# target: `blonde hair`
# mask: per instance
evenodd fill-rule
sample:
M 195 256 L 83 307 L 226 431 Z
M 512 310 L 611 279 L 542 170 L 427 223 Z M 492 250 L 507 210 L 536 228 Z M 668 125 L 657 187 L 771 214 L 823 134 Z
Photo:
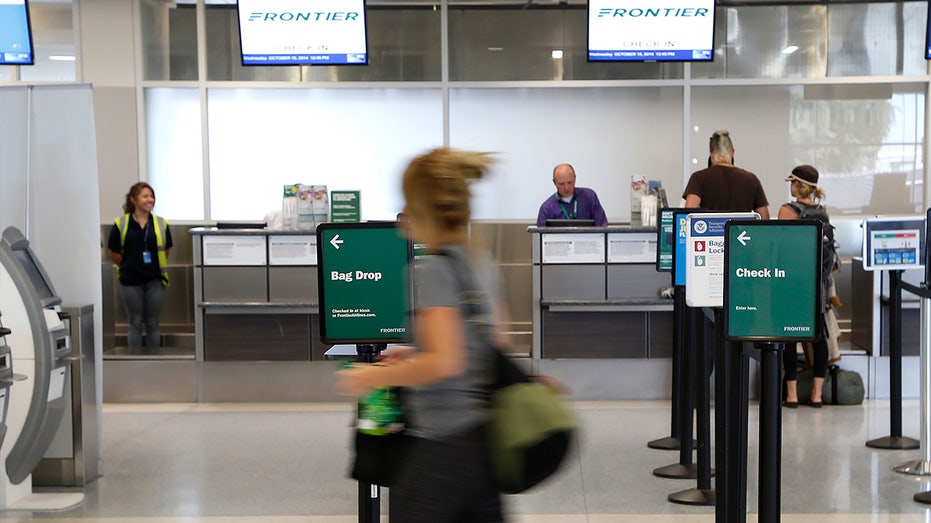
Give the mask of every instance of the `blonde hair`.
M 492 161 L 490 153 L 466 151 L 458 151 L 447 148 L 438 148 L 411 161 L 404 174 L 402 186 L 408 212 L 422 227 L 433 232 L 443 233 L 454 232 L 465 228 L 471 219 L 469 182 L 483 177 Z
M 727 130 L 718 130 L 711 136 L 709 143 L 709 150 L 712 161 L 722 163 L 733 163 L 734 146 Z
M 808 184 L 796 181 L 797 192 L 798 198 L 807 199 L 813 195 L 815 199 L 820 200 L 824 199 L 825 195 L 824 191 L 821 187 L 808 185 Z

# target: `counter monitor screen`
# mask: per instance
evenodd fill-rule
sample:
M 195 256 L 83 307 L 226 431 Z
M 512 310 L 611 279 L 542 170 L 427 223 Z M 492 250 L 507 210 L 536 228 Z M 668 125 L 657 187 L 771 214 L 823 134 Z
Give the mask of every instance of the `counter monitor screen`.
M 595 227 L 595 219 L 547 219 L 545 223 L 545 227 Z
M 868 218 L 863 223 L 864 236 L 862 253 L 864 269 L 869 271 L 882 270 L 894 270 L 923 269 L 925 261 L 925 216 L 915 216 L 913 217 L 886 217 Z
M 588 61 L 624 61 L 631 62 L 654 61 L 713 61 L 715 17 L 715 0 L 671 0 L 661 3 L 644 0 L 588 0 Z
M 243 65 L 363 65 L 368 63 L 365 0 L 239 0 L 237 5 L 240 35 L 240 45 Z
M 31 65 L 35 62 L 32 42 L 31 29 L 27 0 L 0 0 L 0 65 Z
M 49 299 L 54 298 L 55 296 L 50 286 L 43 275 L 43 272 L 32 255 L 30 250 L 26 249 L 14 249 L 13 252 L 29 278 L 37 293 L 40 299 L 44 302 Z

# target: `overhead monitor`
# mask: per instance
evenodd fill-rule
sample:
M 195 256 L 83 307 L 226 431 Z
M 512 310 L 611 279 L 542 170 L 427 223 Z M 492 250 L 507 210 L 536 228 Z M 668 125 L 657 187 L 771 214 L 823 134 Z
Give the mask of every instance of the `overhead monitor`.
M 242 65 L 363 65 L 368 63 L 365 0 L 239 0 L 237 5 L 240 35 Z
M 319 321 L 321 341 L 327 344 L 400 343 L 412 340 L 411 323 L 412 306 L 411 265 L 413 254 L 413 243 L 405 234 L 401 224 L 394 222 L 364 222 L 360 223 L 324 223 L 317 227 Z
M 928 2 L 928 14 L 926 26 L 926 35 L 925 56 L 926 60 L 931 60 L 931 2 Z
M 27 0 L 0 0 L 0 65 L 32 65 L 34 61 L 34 55 L 28 5 Z
M 595 219 L 547 219 L 545 223 L 545 227 L 595 227 Z
M 864 270 L 872 271 L 879 270 L 894 270 L 923 269 L 926 243 L 925 232 L 925 216 L 906 216 L 904 217 L 881 217 L 867 218 L 863 223 L 863 249 L 862 254 Z
M 632 62 L 653 61 L 713 61 L 715 17 L 715 0 L 671 0 L 661 3 L 644 0 L 589 0 L 587 4 L 588 26 L 588 61 Z

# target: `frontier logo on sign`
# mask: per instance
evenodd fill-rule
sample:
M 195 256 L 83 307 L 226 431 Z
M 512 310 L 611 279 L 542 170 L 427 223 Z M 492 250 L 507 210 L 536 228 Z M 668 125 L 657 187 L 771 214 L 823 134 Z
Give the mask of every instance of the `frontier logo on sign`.
M 306 12 L 302 13 L 282 12 L 278 13 L 274 12 L 250 12 L 248 20 L 250 22 L 260 21 L 265 22 L 299 22 L 304 21 L 308 22 L 331 21 L 358 21 L 360 14 L 357 12 Z

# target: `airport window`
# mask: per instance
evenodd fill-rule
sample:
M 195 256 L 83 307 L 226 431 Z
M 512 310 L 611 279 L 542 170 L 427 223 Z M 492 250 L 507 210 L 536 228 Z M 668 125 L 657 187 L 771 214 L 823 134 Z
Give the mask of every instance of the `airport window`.
M 140 0 L 144 79 L 152 81 L 163 81 L 168 80 L 185 81 L 198 80 L 198 64 L 196 18 L 196 6 L 192 4 L 180 3 L 170 0 Z
M 452 5 L 449 14 L 449 79 L 455 81 L 601 80 L 642 79 L 680 79 L 683 75 L 683 65 L 678 63 L 590 63 L 587 59 L 587 38 L 586 5 L 561 4 L 546 6 L 496 6 Z

